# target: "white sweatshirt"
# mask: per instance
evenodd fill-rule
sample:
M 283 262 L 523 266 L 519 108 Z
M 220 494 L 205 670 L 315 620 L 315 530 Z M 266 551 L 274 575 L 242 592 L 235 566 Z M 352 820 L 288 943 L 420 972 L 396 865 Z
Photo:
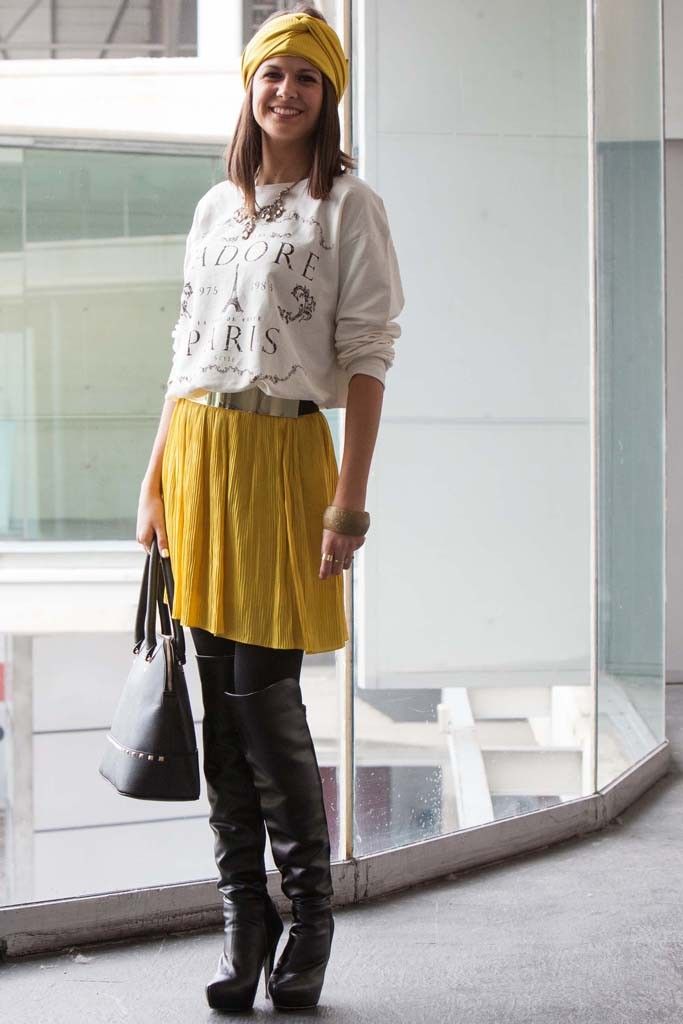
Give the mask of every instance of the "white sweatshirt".
M 395 320 L 405 304 L 400 275 L 383 200 L 366 182 L 351 173 L 337 176 L 327 201 L 309 196 L 306 179 L 299 180 L 282 199 L 284 214 L 271 222 L 259 219 L 248 238 L 241 237 L 245 226 L 233 219 L 243 200 L 242 192 L 228 180 L 216 184 L 198 201 L 186 245 L 183 289 L 178 320 L 173 330 L 173 359 L 165 397 L 179 397 L 211 391 L 240 391 L 257 385 L 268 395 L 313 400 L 322 408 L 345 407 L 350 377 L 356 373 L 369 374 L 384 383 L 386 372 L 394 360 L 394 342 L 402 332 Z M 260 207 L 274 200 L 286 182 L 256 187 L 256 202 Z

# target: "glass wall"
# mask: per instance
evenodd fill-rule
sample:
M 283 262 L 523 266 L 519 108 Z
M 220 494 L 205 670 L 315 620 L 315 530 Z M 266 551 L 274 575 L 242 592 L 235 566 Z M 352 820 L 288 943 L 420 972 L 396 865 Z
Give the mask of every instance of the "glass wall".
M 177 315 L 185 238 L 197 199 L 220 175 L 220 158 L 127 153 L 3 148 L 0 152 L 2 223 L 1 249 L 6 270 L 0 317 L 0 408 L 3 479 L 0 537 L 24 541 L 134 539 L 138 489 L 157 427 L 170 359 L 170 330 Z
M 595 139 L 591 134 L 587 63 L 592 28 L 585 1 L 441 4 L 439 32 L 417 2 L 352 5 L 352 126 L 359 171 L 386 202 L 407 300 L 386 392 L 366 504 L 373 521 L 352 573 L 351 707 L 345 705 L 345 651 L 304 658 L 302 690 L 321 768 L 334 860 L 346 851 L 346 754 L 352 759 L 353 854 L 368 855 L 591 794 L 657 745 L 663 734 L 663 414 L 661 110 L 658 2 L 595 3 Z M 180 295 L 185 239 L 197 198 L 223 176 L 221 150 L 144 152 L 142 147 L 24 148 L 0 145 L 0 254 L 4 267 L 0 313 L 0 772 L 0 902 L 10 904 L 216 877 L 206 799 L 192 805 L 137 802 L 119 796 L 96 772 L 105 736 L 131 657 L 131 633 L 144 554 L 134 540 L 139 487 L 158 424 Z M 186 666 L 201 756 L 201 696 L 192 656 Z M 339 456 L 343 415 L 326 410 Z M 407 60 L 430 73 L 405 74 Z
M 601 0 L 595 7 L 596 248 L 599 441 L 598 490 L 598 786 L 605 785 L 664 739 L 664 413 L 662 100 L 660 46 L 660 3 L 656 0 Z
M 195 805 L 138 802 L 119 796 L 97 771 L 111 716 L 132 658 L 132 628 L 145 553 L 135 541 L 138 494 L 159 420 L 172 352 L 171 332 L 179 308 L 185 240 L 197 199 L 223 175 L 222 150 L 210 155 L 0 147 L 0 250 L 5 267 L 0 315 L 0 824 L 0 902 L 16 903 L 215 876 L 205 796 Z M 302 688 L 315 688 L 316 733 L 331 827 L 336 838 L 338 738 L 334 654 L 307 656 Z M 200 748 L 201 696 L 192 655 L 186 665 Z M 336 439 L 339 414 L 328 414 Z M 172 859 L 159 855 L 172 847 Z
M 205 790 L 199 804 L 138 802 L 119 796 L 97 771 L 112 713 L 131 663 L 133 624 L 145 554 L 135 539 L 138 491 L 158 424 L 171 357 L 171 333 L 179 307 L 186 236 L 197 199 L 223 175 L 223 144 L 118 143 L 97 137 L 70 146 L 54 137 L 48 147 L 0 145 L 0 251 L 4 264 L 0 324 L 0 905 L 213 878 L 216 874 Z M 319 760 L 334 852 L 339 845 L 339 659 L 332 653 L 306 656 L 301 680 Z M 186 630 L 188 679 L 201 758 L 201 695 L 190 633 Z M 339 411 L 325 411 L 338 447 Z M 216 122 L 222 126 L 238 114 L 216 108 Z M 91 134 L 107 133 L 105 113 Z M 248 4 L 244 16 L 255 17 L 257 5 Z M 329 5 L 328 15 L 334 24 L 337 5 Z M 226 66 L 225 85 L 233 84 Z
M 464 0 L 442 9 L 438 35 L 411 2 L 400 20 L 379 0 L 375 23 L 356 12 L 356 37 L 375 58 L 371 73 L 357 60 L 354 120 L 362 171 L 386 199 L 409 299 L 386 393 L 378 463 L 368 498 L 374 521 L 355 579 L 355 833 L 359 851 L 368 853 L 571 799 L 613 779 L 664 739 L 663 598 L 664 392 L 660 10 L 657 1 L 473 4 Z M 587 90 L 588 10 L 595 16 L 594 98 Z M 404 64 L 417 52 L 430 70 L 423 80 L 405 75 Z M 593 245 L 596 264 L 596 333 L 590 296 Z M 595 209 L 590 210 L 588 182 L 595 171 Z M 595 139 L 587 133 L 594 100 Z
M 591 423 L 586 2 L 475 4 L 463 1 L 439 7 L 439 30 L 410 2 L 399 20 L 388 3 L 375 3 L 376 26 L 356 12 L 356 36 L 373 55 L 373 71 L 355 85 L 357 143 L 366 175 L 384 198 L 394 231 L 407 297 L 394 368 L 388 378 L 378 453 L 367 503 L 374 519 L 355 579 L 355 834 L 358 853 L 370 853 L 566 801 L 593 791 L 593 690 L 591 676 Z M 417 56 L 427 75 L 405 75 L 405 64 Z

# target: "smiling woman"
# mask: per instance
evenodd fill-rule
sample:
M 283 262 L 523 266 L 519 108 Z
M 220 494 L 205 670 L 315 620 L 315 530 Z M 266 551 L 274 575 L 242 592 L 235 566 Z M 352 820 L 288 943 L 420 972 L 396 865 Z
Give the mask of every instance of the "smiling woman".
M 357 162 L 342 150 L 338 106 L 348 82 L 348 60 L 333 42 L 330 28 L 319 10 L 306 4 L 297 4 L 290 11 L 274 13 L 263 22 L 257 34 L 246 47 L 242 57 L 242 75 L 245 86 L 245 97 L 226 156 L 226 176 L 243 191 L 247 212 L 255 214 L 255 186 L 295 182 L 308 177 L 310 196 L 317 198 L 327 198 L 336 177 L 346 170 L 354 170 Z M 292 34 L 286 50 L 275 51 L 272 41 L 280 24 L 297 16 L 307 18 L 307 31 Z M 255 42 L 261 38 L 268 39 L 266 50 Z
M 310 1008 L 319 1000 L 333 935 L 330 841 L 320 774 L 299 686 L 302 655 L 341 649 L 349 638 L 342 580 L 370 525 L 365 498 L 386 376 L 400 329 L 394 319 L 404 305 L 400 276 L 383 201 L 366 182 L 348 172 L 355 164 L 341 149 L 338 107 L 349 81 L 348 62 L 336 32 L 315 8 L 300 4 L 265 21 L 243 50 L 241 68 L 245 97 L 228 154 L 226 180 L 216 184 L 198 201 L 186 245 L 183 291 L 166 397 L 176 401 L 161 453 L 164 524 L 175 582 L 172 616 L 191 628 L 205 703 L 205 760 L 225 919 L 224 951 L 206 993 L 212 1008 L 250 1009 L 261 969 L 277 1009 Z M 295 922 L 277 965 L 273 959 L 283 925 L 264 885 L 263 821 Z M 347 407 L 343 466 L 338 470 L 330 428 L 321 408 Z M 242 783 L 226 758 L 233 747 L 250 766 Z M 151 518 L 142 502 L 139 540 L 147 540 Z M 236 731 L 226 743 L 213 728 L 216 719 Z

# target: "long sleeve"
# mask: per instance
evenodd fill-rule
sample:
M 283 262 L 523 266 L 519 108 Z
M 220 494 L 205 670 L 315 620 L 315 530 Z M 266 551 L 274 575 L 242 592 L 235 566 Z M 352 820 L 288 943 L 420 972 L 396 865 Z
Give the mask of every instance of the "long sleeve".
M 186 239 L 185 251 L 183 265 L 183 281 L 178 308 L 178 316 L 175 324 L 171 332 L 173 357 L 170 374 L 166 386 L 168 396 L 168 388 L 174 378 L 178 353 L 178 331 L 184 320 L 191 318 L 193 296 L 192 291 L 190 261 L 192 249 L 197 239 L 199 223 L 201 198 L 195 208 L 192 223 Z
M 340 245 L 339 268 L 339 294 L 336 314 L 335 345 L 338 364 L 351 376 L 356 373 L 364 373 L 377 378 L 384 384 L 387 371 L 394 362 L 394 342 L 401 336 L 401 327 L 395 320 L 405 303 L 398 263 L 383 202 L 373 193 L 373 202 L 365 208 L 361 232 L 343 239 Z

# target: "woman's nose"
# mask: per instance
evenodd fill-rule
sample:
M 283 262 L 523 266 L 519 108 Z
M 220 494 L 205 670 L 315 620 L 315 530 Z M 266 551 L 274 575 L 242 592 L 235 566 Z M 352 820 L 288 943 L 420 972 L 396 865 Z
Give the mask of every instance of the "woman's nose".
M 290 82 L 290 79 L 284 79 L 277 91 L 279 95 L 286 96 L 292 96 L 292 97 L 296 95 L 296 87 L 294 82 Z

